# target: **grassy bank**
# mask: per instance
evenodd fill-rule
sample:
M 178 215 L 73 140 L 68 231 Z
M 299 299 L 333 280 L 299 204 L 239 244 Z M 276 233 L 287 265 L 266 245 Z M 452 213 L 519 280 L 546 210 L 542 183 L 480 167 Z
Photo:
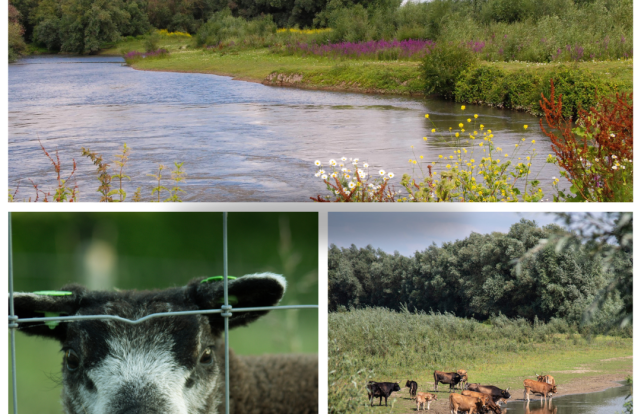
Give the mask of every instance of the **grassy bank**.
M 422 95 L 424 86 L 421 73 L 421 63 L 417 61 L 399 60 L 394 61 L 335 59 L 313 55 L 301 56 L 273 53 L 269 48 L 247 49 L 225 48 L 215 51 L 191 48 L 188 39 L 165 38 L 158 46 L 170 52 L 169 58 L 144 60 L 132 64 L 135 69 L 216 74 L 276 86 L 289 86 L 301 88 L 406 95 Z M 483 62 L 477 67 L 468 71 L 458 82 L 455 89 L 454 100 L 463 103 L 475 103 L 539 114 L 538 102 L 541 92 L 549 91 L 549 80 L 555 78 L 555 83 L 566 85 L 566 89 L 559 91 L 568 97 L 568 110 L 574 110 L 578 104 L 589 105 L 596 91 L 607 94 L 619 91 L 632 92 L 633 60 L 626 61 L 559 63 L 540 64 L 524 62 Z M 117 54 L 134 50 L 144 52 L 144 42 L 140 40 L 130 40 L 106 50 L 102 54 Z
M 554 320 L 547 324 L 541 323 L 530 324 L 524 320 L 509 320 L 503 316 L 482 323 L 449 315 L 398 313 L 384 309 L 369 309 L 329 314 L 329 389 L 330 412 L 368 411 L 365 385 L 368 380 L 385 381 L 402 381 L 402 387 L 408 378 L 417 381 L 421 391 L 433 387 L 433 370 L 453 371 L 457 369 L 467 369 L 470 382 L 477 382 L 522 390 L 523 378 L 532 378 L 535 372 L 545 372 L 553 375 L 559 385 L 581 378 L 618 372 L 632 365 L 632 359 L 612 359 L 632 356 L 632 339 L 610 336 L 581 336 L 561 320 Z

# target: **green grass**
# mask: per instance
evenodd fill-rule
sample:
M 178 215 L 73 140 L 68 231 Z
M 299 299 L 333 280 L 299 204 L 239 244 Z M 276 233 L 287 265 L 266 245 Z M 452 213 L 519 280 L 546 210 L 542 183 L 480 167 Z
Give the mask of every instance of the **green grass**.
M 169 58 L 136 62 L 133 68 L 145 70 L 206 73 L 231 76 L 249 81 L 262 82 L 272 75 L 272 80 L 265 83 L 276 85 L 281 84 L 280 79 L 292 79 L 293 75 L 303 75 L 292 85 L 297 87 L 324 89 L 411 95 L 421 95 L 423 88 L 420 72 L 420 63 L 413 61 L 337 60 L 329 58 L 313 56 L 288 56 L 272 53 L 268 48 L 245 50 L 233 50 L 225 52 L 213 52 L 190 48 L 187 41 L 170 39 L 172 41 L 160 45 L 170 51 Z M 602 78 L 625 84 L 625 90 L 632 90 L 632 61 L 616 61 L 614 62 L 582 62 L 575 65 L 579 68 L 587 70 Z M 483 65 L 494 66 L 510 72 L 522 69 L 540 74 L 542 70 L 549 71 L 556 69 L 556 64 L 511 63 L 483 63 Z M 114 53 L 118 50 L 143 50 L 141 41 L 131 41 L 108 49 L 103 53 Z
M 401 382 L 402 387 L 408 379 L 417 380 L 420 390 L 433 389 L 433 374 L 434 370 L 451 371 L 467 368 L 469 381 L 519 389 L 523 380 L 541 372 L 552 373 L 558 385 L 579 378 L 618 372 L 632 368 L 632 359 L 602 361 L 607 359 L 632 356 L 632 339 L 608 336 L 586 337 L 575 333 L 566 325 L 556 323 L 531 325 L 524 320 L 508 320 L 502 317 L 485 324 L 451 315 L 398 313 L 379 308 L 355 310 L 350 312 L 329 314 L 330 411 L 365 411 L 366 395 L 363 391 L 368 380 Z M 556 373 L 553 371 L 572 371 L 588 370 L 597 372 Z

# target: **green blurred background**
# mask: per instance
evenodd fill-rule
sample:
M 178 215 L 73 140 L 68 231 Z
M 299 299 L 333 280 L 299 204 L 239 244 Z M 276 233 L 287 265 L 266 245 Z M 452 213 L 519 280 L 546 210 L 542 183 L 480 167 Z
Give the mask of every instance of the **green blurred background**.
M 158 289 L 185 284 L 194 277 L 223 275 L 223 242 L 222 213 L 12 213 L 14 291 L 29 291 L 57 289 L 70 282 L 80 283 L 92 289 Z M 318 213 L 228 213 L 228 244 L 229 274 L 236 276 L 267 271 L 285 275 L 289 288 L 281 304 L 318 304 Z M 34 414 L 62 413 L 59 386 L 62 356 L 59 343 L 18 333 L 16 339 L 18 407 L 21 414 Z M 316 353 L 318 349 L 318 310 L 274 310 L 250 326 L 233 330 L 230 334 L 230 347 L 241 354 L 284 353 L 293 352 Z

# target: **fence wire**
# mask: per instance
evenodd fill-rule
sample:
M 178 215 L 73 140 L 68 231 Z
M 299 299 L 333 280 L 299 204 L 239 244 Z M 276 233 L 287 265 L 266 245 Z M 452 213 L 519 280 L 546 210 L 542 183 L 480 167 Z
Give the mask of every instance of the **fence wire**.
M 218 309 L 156 313 L 134 320 L 127 319 L 114 315 L 89 315 L 67 316 L 32 318 L 18 318 L 15 314 L 13 298 L 14 291 L 13 286 L 12 234 L 11 225 L 11 212 L 9 212 L 9 223 L 8 227 L 9 235 L 9 294 L 10 310 L 9 321 L 11 348 L 12 390 L 13 410 L 14 414 L 18 414 L 17 403 L 17 390 L 15 344 L 15 332 L 20 323 L 45 322 L 66 322 L 84 320 L 113 320 L 130 324 L 138 324 L 157 317 L 180 316 L 202 314 L 215 314 L 220 313 L 224 320 L 225 346 L 225 413 L 229 414 L 230 410 L 229 403 L 230 394 L 229 387 L 229 318 L 235 312 L 265 311 L 295 309 L 318 309 L 318 305 L 290 305 L 259 307 L 232 308 L 228 301 L 227 220 L 227 212 L 223 212 L 223 257 L 224 267 L 223 271 L 224 291 L 224 304 Z

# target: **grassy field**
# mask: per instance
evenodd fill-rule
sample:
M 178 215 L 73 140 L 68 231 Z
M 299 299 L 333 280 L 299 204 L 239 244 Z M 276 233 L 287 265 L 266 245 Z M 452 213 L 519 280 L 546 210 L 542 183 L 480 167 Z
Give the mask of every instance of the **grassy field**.
M 194 48 L 191 39 L 171 37 L 162 37 L 158 46 L 171 52 L 169 58 L 143 60 L 134 64 L 135 69 L 146 70 L 204 73 L 230 76 L 244 80 L 276 85 L 294 86 L 304 88 L 409 95 L 421 95 L 423 88 L 420 70 L 420 62 L 399 60 L 391 61 L 335 59 L 316 56 L 289 56 L 273 53 L 267 48 L 242 50 L 226 49 L 222 51 L 210 51 Z M 622 90 L 632 91 L 633 60 L 620 61 L 571 63 L 571 67 L 590 71 L 600 78 L 615 81 L 623 85 Z M 540 74 L 557 70 L 559 63 L 544 64 L 523 62 L 483 62 L 482 65 L 492 66 L 510 73 L 522 69 Z M 129 40 L 115 45 L 103 51 L 103 55 L 118 55 L 128 51 L 144 52 L 144 40 Z
M 451 315 L 398 313 L 383 309 L 365 309 L 342 313 L 329 313 L 330 397 L 330 412 L 368 411 L 365 387 L 367 380 L 400 382 L 403 387 L 407 379 L 418 381 L 420 391 L 433 390 L 433 370 L 450 371 L 467 369 L 470 382 L 496 385 L 503 388 L 511 387 L 521 392 L 523 380 L 542 372 L 554 375 L 557 384 L 562 385 L 578 379 L 612 374 L 631 369 L 632 357 L 632 339 L 607 336 L 589 336 L 576 334 L 573 328 L 557 321 L 546 324 L 530 324 L 524 320 L 512 320 L 497 318 L 488 323 L 458 318 Z M 412 403 L 403 398 L 391 412 L 404 412 Z M 446 390 L 443 385 L 438 390 Z

